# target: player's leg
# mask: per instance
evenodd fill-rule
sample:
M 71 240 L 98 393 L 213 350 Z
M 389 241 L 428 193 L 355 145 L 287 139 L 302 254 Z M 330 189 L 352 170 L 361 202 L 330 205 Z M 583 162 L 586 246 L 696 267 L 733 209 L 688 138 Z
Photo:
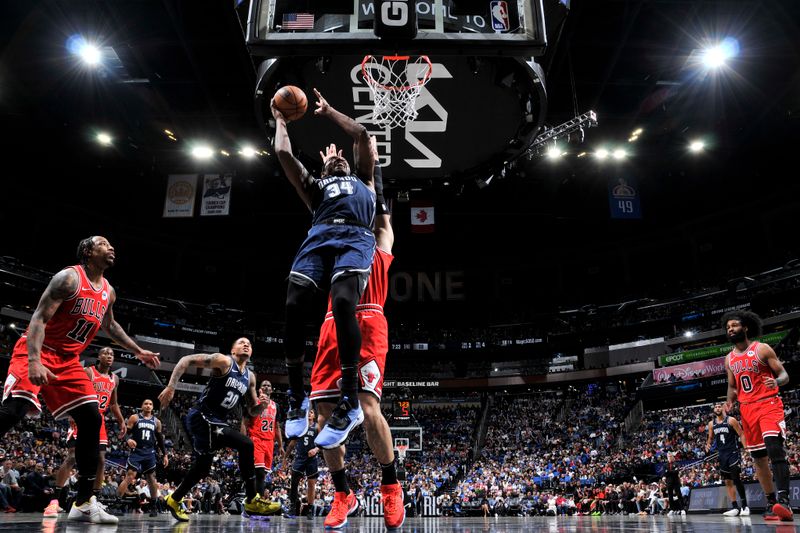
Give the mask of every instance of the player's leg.
M 238 452 L 240 473 L 245 487 L 246 498 L 244 504 L 246 513 L 250 515 L 272 515 L 280 511 L 280 504 L 268 502 L 258 494 L 256 487 L 254 460 L 254 445 L 250 438 L 224 425 L 218 435 L 216 430 L 213 443 L 215 448 L 225 447 L 234 449 Z
M 313 505 L 316 498 L 316 492 L 317 476 L 307 477 L 307 518 L 313 519 Z
M 58 505 L 62 508 L 67 510 L 67 503 L 69 491 L 69 479 L 76 463 L 75 458 L 75 447 L 76 439 L 68 435 L 67 445 L 68 447 L 68 453 L 66 458 L 62 463 L 57 472 L 56 477 L 56 485 Z
M 364 425 L 367 442 L 371 450 L 380 464 L 382 471 L 382 485 L 397 483 L 394 450 L 391 434 L 388 423 L 382 414 L 378 398 L 370 393 L 360 393 L 359 397 L 365 415 Z
M 35 410 L 41 413 L 41 406 L 38 399 L 38 395 L 40 391 L 40 386 L 32 384 L 28 378 L 28 361 L 27 344 L 22 337 L 16 344 L 13 351 L 6 378 L 3 387 L 2 400 L 0 404 L 0 437 L 4 436 L 9 430 L 25 417 L 29 410 Z
M 299 484 L 303 477 L 303 473 L 295 469 L 293 464 L 291 471 L 289 498 L 290 502 L 290 516 L 296 516 L 299 514 Z
M 764 439 L 768 458 L 771 465 L 774 478 L 774 482 L 777 489 L 777 503 L 773 505 L 773 513 L 780 516 L 781 520 L 788 521 L 793 520 L 793 512 L 790 506 L 789 497 L 789 468 L 783 443 L 783 437 L 779 435 L 777 436 L 765 436 Z
M 99 458 L 96 471 L 95 482 L 93 489 L 93 494 L 98 497 L 103 484 L 105 475 L 105 466 L 106 452 L 108 441 L 104 418 L 101 413 L 101 423 L 99 437 Z
M 731 467 L 732 484 L 739 496 L 739 506 L 741 511 L 740 515 L 746 516 L 750 513 L 744 484 L 741 479 L 741 470 L 738 464 L 739 460 L 737 458 L 737 464 Z M 732 501 L 736 499 L 736 494 L 731 494 L 730 490 L 728 495 L 731 495 Z
M 149 472 L 145 475 L 150 493 L 150 516 L 154 517 L 158 516 L 158 484 L 156 478 L 156 472 L 155 468 Z
M 308 400 L 305 394 L 304 386 L 303 368 L 305 353 L 305 339 L 304 330 L 309 319 L 317 288 L 315 284 L 310 278 L 306 279 L 298 274 L 293 273 L 290 277 L 287 291 L 285 335 L 285 350 L 289 384 L 289 411 L 287 415 L 286 426 L 287 437 L 291 438 L 303 436 L 307 430 L 307 420 Z

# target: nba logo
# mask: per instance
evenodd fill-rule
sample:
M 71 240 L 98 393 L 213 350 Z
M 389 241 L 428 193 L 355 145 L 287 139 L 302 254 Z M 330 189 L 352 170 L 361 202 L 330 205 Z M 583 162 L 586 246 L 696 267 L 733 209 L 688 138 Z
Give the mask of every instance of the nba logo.
M 509 22 L 507 2 L 503 0 L 493 0 L 491 3 L 491 17 L 493 30 L 498 31 L 509 31 Z

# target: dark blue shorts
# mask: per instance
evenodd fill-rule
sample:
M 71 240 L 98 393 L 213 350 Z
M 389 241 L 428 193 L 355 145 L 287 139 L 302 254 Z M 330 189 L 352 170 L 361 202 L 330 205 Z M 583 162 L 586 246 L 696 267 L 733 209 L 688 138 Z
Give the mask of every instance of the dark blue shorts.
M 193 407 L 189 411 L 184 421 L 185 427 L 191 438 L 194 451 L 199 454 L 204 455 L 211 453 L 221 446 L 216 443 L 216 436 L 220 436 L 225 431 L 231 431 L 231 428 L 225 423 L 204 415 L 197 409 Z
M 300 473 L 309 479 L 315 479 L 319 476 L 318 467 L 318 459 L 315 457 L 299 461 L 295 460 L 292 465 L 292 471 Z
M 719 456 L 719 465 L 720 471 L 723 477 L 727 476 L 729 477 L 737 467 L 741 469 L 741 463 L 740 454 L 737 452 L 722 452 Z
M 325 288 L 341 274 L 363 274 L 366 281 L 370 271 L 376 246 L 374 234 L 368 228 L 353 225 L 319 224 L 310 229 L 295 258 L 291 268 L 290 278 L 295 278 L 302 282 L 311 282 L 318 288 Z
M 144 475 L 156 470 L 156 456 L 155 451 L 149 452 L 139 452 L 135 450 L 129 455 L 127 463 L 127 469 L 136 470 L 140 475 Z

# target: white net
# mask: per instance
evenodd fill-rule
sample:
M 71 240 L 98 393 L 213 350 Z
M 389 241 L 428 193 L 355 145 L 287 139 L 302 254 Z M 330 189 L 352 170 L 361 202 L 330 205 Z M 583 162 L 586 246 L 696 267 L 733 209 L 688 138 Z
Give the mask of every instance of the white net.
M 372 92 L 374 104 L 373 115 L 373 124 L 391 127 L 403 127 L 409 122 L 417 119 L 416 101 L 423 87 L 430 80 L 433 68 L 429 58 L 425 56 L 417 56 L 415 60 L 408 56 L 377 56 L 367 55 L 362 62 L 362 72 L 366 81 Z

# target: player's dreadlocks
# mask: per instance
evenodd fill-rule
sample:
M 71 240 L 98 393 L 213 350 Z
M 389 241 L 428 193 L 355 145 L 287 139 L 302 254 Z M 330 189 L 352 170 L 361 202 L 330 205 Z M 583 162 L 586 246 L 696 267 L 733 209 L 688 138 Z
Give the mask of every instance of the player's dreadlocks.
M 78 262 L 84 266 L 88 264 L 88 259 L 95 245 L 94 240 L 95 236 L 91 236 L 81 240 L 78 246 L 77 251 L 77 258 Z

